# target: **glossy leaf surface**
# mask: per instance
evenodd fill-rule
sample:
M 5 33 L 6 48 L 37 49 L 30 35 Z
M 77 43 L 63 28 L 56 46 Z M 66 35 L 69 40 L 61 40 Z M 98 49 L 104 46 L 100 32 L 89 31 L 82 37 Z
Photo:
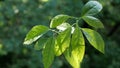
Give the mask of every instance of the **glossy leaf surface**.
M 66 20 L 70 18 L 70 16 L 61 14 L 62 15 L 58 15 L 54 17 L 51 21 L 50 26 L 50 28 L 54 28 L 63 23 L 65 23 Z
M 95 1 L 90 1 L 86 4 L 85 5 L 82 10 L 82 16 L 94 15 L 98 13 L 102 10 L 102 6 L 99 2 Z
M 57 27 L 57 28 L 60 32 L 66 30 L 69 26 L 70 28 L 70 24 L 66 23 L 63 23 L 58 26 Z
M 38 39 L 49 30 L 49 28 L 45 26 L 41 25 L 36 25 L 38 26 L 35 26 L 30 30 L 26 36 L 24 43 L 24 44 L 28 45 L 32 43 Z

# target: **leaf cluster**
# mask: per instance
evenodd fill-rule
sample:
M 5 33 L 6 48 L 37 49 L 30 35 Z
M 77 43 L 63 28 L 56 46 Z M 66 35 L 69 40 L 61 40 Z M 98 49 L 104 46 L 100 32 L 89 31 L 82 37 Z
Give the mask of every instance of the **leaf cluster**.
M 26 36 L 24 43 L 28 45 L 36 41 L 37 41 L 35 47 L 41 46 L 38 50 L 42 49 L 43 59 L 43 63 L 45 68 L 49 68 L 53 61 L 55 56 L 59 56 L 63 54 L 67 60 L 71 65 L 71 66 L 75 68 L 79 68 L 85 53 L 85 38 L 83 37 L 87 37 L 86 38 L 92 46 L 102 53 L 104 53 L 104 42 L 101 36 L 97 31 L 87 28 L 83 28 L 78 25 L 80 20 L 84 20 L 87 24 L 97 29 L 100 28 L 104 28 L 104 27 L 101 21 L 93 16 L 100 12 L 102 10 L 102 6 L 99 2 L 95 1 L 90 1 L 83 7 L 82 12 L 80 17 L 75 17 L 67 15 L 61 14 L 56 16 L 52 19 L 50 23 L 50 27 L 45 26 L 41 25 L 37 25 L 32 28 L 28 33 Z M 42 36 L 48 32 L 52 32 L 52 33 L 51 37 L 47 38 L 48 39 L 43 39 Z M 71 18 L 73 18 L 77 21 L 75 23 L 71 25 L 67 20 Z M 44 40 L 46 41 L 41 41 Z

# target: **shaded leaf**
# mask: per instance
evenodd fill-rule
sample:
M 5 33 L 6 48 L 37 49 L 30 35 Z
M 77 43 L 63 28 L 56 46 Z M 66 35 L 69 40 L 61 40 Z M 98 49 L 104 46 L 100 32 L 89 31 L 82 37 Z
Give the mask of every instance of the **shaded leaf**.
M 24 44 L 28 45 L 32 43 L 38 39 L 49 30 L 49 28 L 45 26 L 40 25 L 36 25 L 38 26 L 35 26 L 30 30 L 26 36 L 26 37 L 23 44 Z
M 58 15 L 54 17 L 51 21 L 50 26 L 50 28 L 54 28 L 63 23 L 65 23 L 66 20 L 70 18 L 70 16 L 61 14 L 62 15 Z
M 94 17 L 90 16 L 85 16 L 81 18 L 84 18 L 82 19 L 86 21 L 86 23 L 87 23 L 91 26 L 92 26 L 96 28 L 104 28 L 104 27 L 101 21 L 98 19 Z
M 45 46 L 45 48 L 43 50 L 43 60 L 44 68 L 49 68 L 52 63 L 54 59 L 54 51 L 55 39 L 53 38 L 49 38 L 46 43 Z
M 35 50 L 39 50 L 43 49 L 44 45 L 47 40 L 46 38 L 40 38 L 36 43 L 34 47 Z
M 70 41 L 71 31 L 71 27 L 68 28 L 64 31 L 60 33 L 57 37 L 56 41 L 55 52 L 56 56 L 58 56 L 62 54 L 66 49 L 68 46 L 69 48 Z
M 98 50 L 103 53 L 104 53 L 104 41 L 99 33 L 93 30 L 86 28 L 84 28 L 82 29 L 84 34 L 91 45 Z
M 82 10 L 82 16 L 93 15 L 97 14 L 98 13 L 102 10 L 102 6 L 99 2 L 95 1 L 90 1 L 86 4 L 85 5 Z

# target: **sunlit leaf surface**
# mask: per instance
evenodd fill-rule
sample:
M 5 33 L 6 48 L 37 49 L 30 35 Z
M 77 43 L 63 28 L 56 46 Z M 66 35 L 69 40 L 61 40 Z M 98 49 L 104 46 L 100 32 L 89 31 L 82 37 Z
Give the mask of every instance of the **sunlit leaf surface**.
M 70 18 L 70 16 L 61 14 L 62 15 L 58 15 L 54 17 L 51 21 L 50 26 L 50 28 L 54 28 L 63 23 L 65 23 L 66 20 Z
M 70 41 L 71 31 L 71 27 L 68 28 L 64 31 L 59 34 L 56 40 L 56 44 L 55 48 L 56 56 L 58 56 L 62 54 L 66 49 L 68 46 L 69 48 Z
M 93 30 L 86 28 L 82 28 L 84 34 L 91 45 L 98 50 L 103 53 L 104 53 L 104 41 L 99 33 Z
M 97 28 L 104 28 L 104 27 L 101 21 L 98 19 L 92 16 L 86 16 L 82 17 L 83 19 L 84 20 L 85 20 L 88 25 L 89 23 L 89 25 L 94 27 Z
M 71 45 L 67 50 L 66 49 L 64 56 L 65 54 L 65 57 L 69 63 L 74 67 L 72 68 L 80 68 L 80 63 L 81 63 L 84 56 L 85 50 L 85 45 L 84 38 L 80 29 L 78 25 L 77 25 L 74 32 L 72 36 Z
M 49 28 L 45 26 L 40 25 L 36 25 L 38 26 L 35 26 L 30 30 L 26 36 L 24 43 L 25 44 L 26 44 L 28 45 L 32 43 L 38 39 L 49 30 Z

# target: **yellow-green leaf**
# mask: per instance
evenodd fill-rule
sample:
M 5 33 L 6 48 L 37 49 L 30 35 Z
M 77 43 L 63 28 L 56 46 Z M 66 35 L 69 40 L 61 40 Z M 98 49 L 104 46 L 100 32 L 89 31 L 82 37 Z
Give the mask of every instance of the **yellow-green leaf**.
M 38 26 L 35 26 L 30 30 L 26 36 L 26 37 L 23 44 L 24 44 L 28 45 L 32 43 L 38 39 L 49 30 L 49 28 L 45 26 L 40 25 L 36 25 Z
M 45 46 L 45 48 L 43 50 L 43 60 L 44 68 L 49 68 L 52 63 L 54 59 L 54 54 L 55 56 L 54 51 L 55 40 L 52 36 L 52 38 L 49 38 L 46 43 Z
M 71 44 L 72 49 L 73 49 L 80 45 L 85 45 L 84 42 L 84 38 L 82 33 L 78 25 L 76 25 L 76 27 L 72 35 Z
M 65 57 L 69 63 L 73 68 L 80 68 L 81 63 L 84 56 L 85 50 L 85 46 L 77 46 L 79 47 L 71 51 L 68 49 L 66 49 L 65 54 L 64 52 Z
M 62 54 L 66 49 L 68 46 L 69 48 L 70 41 L 71 31 L 71 27 L 68 28 L 64 31 L 60 33 L 57 37 L 56 41 L 55 52 L 56 56 L 58 56 Z
M 103 53 L 104 53 L 104 41 L 99 33 L 93 30 L 86 28 L 82 28 L 84 34 L 91 45 L 98 50 Z
M 85 50 L 85 44 L 83 35 L 79 27 L 77 26 L 79 25 L 77 25 L 74 32 L 72 36 L 71 45 L 71 49 L 70 47 L 66 50 L 64 56 L 65 54 L 65 57 L 70 64 L 71 64 L 73 68 L 80 68 L 80 63 L 81 63 L 84 56 Z

